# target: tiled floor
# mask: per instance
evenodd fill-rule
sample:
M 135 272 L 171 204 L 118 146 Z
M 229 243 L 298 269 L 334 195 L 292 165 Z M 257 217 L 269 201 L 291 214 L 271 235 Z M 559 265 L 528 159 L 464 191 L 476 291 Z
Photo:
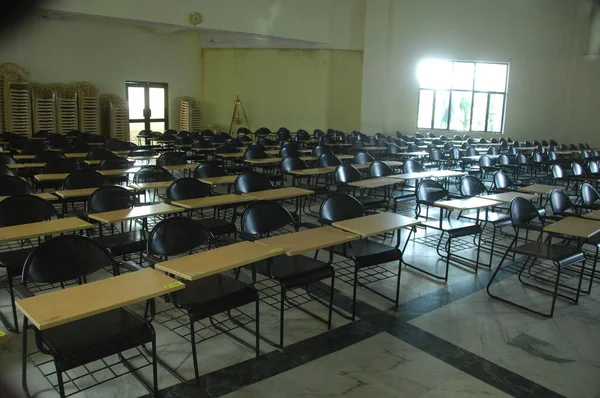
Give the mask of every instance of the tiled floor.
M 448 283 L 436 281 L 410 268 L 402 268 L 399 308 L 374 293 L 359 288 L 356 321 L 352 322 L 334 313 L 332 330 L 328 331 L 325 325 L 297 309 L 287 310 L 285 316 L 285 349 L 278 350 L 261 341 L 261 356 L 256 358 L 251 350 L 225 335 L 216 336 L 197 345 L 201 378 L 199 387 L 183 384 L 159 365 L 159 383 L 163 397 L 314 397 L 337 396 L 360 397 L 437 397 L 488 396 L 559 397 L 600 397 L 600 294 L 597 288 L 589 295 L 583 295 L 577 306 L 558 299 L 556 313 L 553 319 L 541 318 L 491 299 L 484 290 L 490 275 L 489 267 L 481 267 L 478 273 L 460 266 L 450 266 Z M 194 379 L 190 343 L 166 327 L 165 314 L 159 315 L 154 323 L 158 338 L 158 356 L 187 379 Z M 23 397 L 21 386 L 21 336 L 12 334 L 0 346 L 0 397 Z M 404 256 L 407 261 L 442 273 L 444 265 L 429 242 L 437 240 L 436 232 L 419 229 L 415 240 L 409 243 Z M 74 397 L 146 397 L 147 391 L 130 374 L 75 394 Z M 48 365 L 38 368 L 33 364 L 45 358 L 41 353 L 31 355 L 28 362 L 29 390 L 35 398 L 58 397 L 41 371 L 48 371 Z M 337 255 L 333 261 L 338 274 L 334 303 L 345 314 L 351 307 L 351 287 L 343 271 L 352 264 Z M 514 276 L 507 276 L 493 287 L 504 294 L 527 296 L 534 304 L 548 305 L 548 296 L 522 288 Z M 263 302 L 261 306 L 261 331 L 268 338 L 277 339 L 279 330 L 279 315 L 275 308 Z M 373 283 L 372 287 L 390 296 L 394 295 L 395 279 L 384 279 Z M 2 288 L 0 300 L 2 314 L 9 315 L 8 293 Z M 322 316 L 326 316 L 326 308 L 312 301 L 305 307 Z M 242 330 L 232 332 L 249 343 L 254 343 L 253 336 Z M 466 241 L 459 254 L 473 256 L 474 249 Z M 81 390 L 91 379 L 84 376 L 76 382 Z M 392 274 L 397 271 L 398 264 L 387 264 L 383 267 Z M 169 309 L 171 305 L 158 300 L 158 310 Z M 151 377 L 150 367 L 140 372 L 147 381 Z M 252 317 L 253 305 L 241 310 Z M 490 254 L 482 251 L 482 262 L 487 263 Z M 241 279 L 249 282 L 249 274 L 243 270 Z M 34 350 L 34 340 L 29 336 L 30 353 Z M 74 369 L 69 376 L 76 377 L 82 370 Z M 407 203 L 402 209 L 412 209 L 412 203 Z M 506 242 L 506 237 L 499 237 L 496 242 Z M 501 257 L 494 256 L 494 268 Z M 141 313 L 143 305 L 133 307 Z M 268 281 L 259 285 L 266 289 Z M 305 221 L 316 221 L 306 216 Z

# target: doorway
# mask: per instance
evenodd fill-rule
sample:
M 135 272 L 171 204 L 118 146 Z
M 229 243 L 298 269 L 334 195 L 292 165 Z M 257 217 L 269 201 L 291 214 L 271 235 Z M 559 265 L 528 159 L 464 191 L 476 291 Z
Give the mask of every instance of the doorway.
M 136 142 L 138 133 L 143 130 L 151 130 L 155 132 L 163 132 L 168 129 L 168 83 L 141 82 L 126 82 L 126 90 L 129 113 L 130 141 Z

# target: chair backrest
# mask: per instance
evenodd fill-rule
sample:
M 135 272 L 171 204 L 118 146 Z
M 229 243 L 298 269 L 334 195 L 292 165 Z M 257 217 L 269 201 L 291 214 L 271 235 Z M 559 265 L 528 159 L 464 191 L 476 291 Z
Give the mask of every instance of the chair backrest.
M 0 176 L 14 176 L 17 174 L 13 170 L 8 168 L 6 165 L 0 164 Z
M 320 220 L 328 224 L 335 222 L 359 217 L 363 216 L 365 211 L 363 205 L 353 196 L 343 193 L 331 193 L 321 204 L 320 209 Z
M 460 192 L 462 196 L 470 197 L 483 195 L 488 194 L 488 190 L 482 182 L 482 181 L 477 178 L 473 176 L 468 175 L 461 178 L 459 186 Z
M 199 139 L 194 140 L 192 144 L 192 148 L 212 148 L 213 146 L 213 144 L 207 140 L 203 138 L 199 138 Z
M 553 165 L 552 165 L 551 169 L 553 178 L 556 179 L 560 179 L 565 177 L 565 173 L 561 166 L 557 164 Z
M 318 163 L 319 167 L 332 167 L 341 165 L 343 163 L 332 153 L 323 153 L 323 154 L 319 156 L 317 163 Z
M 15 164 L 19 163 L 17 161 L 12 155 L 8 154 L 0 153 L 0 164 L 5 165 L 11 164 Z
M 353 162 L 353 163 L 362 165 L 370 163 L 374 161 L 375 160 L 373 156 L 366 152 L 358 152 L 355 156 Z
M 221 167 L 215 163 L 204 163 L 197 166 L 194 171 L 194 178 L 206 178 L 226 176 L 227 174 L 226 170 Z
M 259 144 L 263 146 L 263 147 L 270 146 L 274 146 L 278 144 L 274 141 L 265 137 L 261 137 L 257 142 Z
M 509 146 L 507 150 L 507 154 L 511 156 L 516 156 L 518 152 L 517 153 L 517 149 L 513 146 Z
M 248 171 L 239 175 L 236 179 L 233 185 L 234 187 L 234 192 L 239 194 L 253 192 L 262 191 L 272 189 L 272 183 L 266 175 L 253 171 Z
M 354 166 L 350 165 L 341 165 L 336 168 L 335 173 L 335 178 L 337 183 L 346 184 L 348 183 L 362 180 L 362 176 L 360 172 Z
M 23 195 L 28 194 L 32 194 L 34 191 L 30 184 L 22 178 L 14 176 L 0 176 L 0 196 Z
M 582 176 L 586 175 L 585 170 L 581 164 L 577 162 L 572 162 L 571 164 L 571 168 L 574 175 L 577 176 Z
M 404 169 L 404 173 L 410 173 L 421 172 L 426 171 L 421 163 L 414 159 L 409 159 L 404 163 L 403 167 Z
M 375 161 L 370 165 L 369 170 L 369 172 L 371 177 L 381 177 L 388 176 L 394 174 L 394 173 L 391 167 L 387 164 L 381 161 Z
M 85 142 L 76 142 L 74 141 L 71 145 L 69 149 L 70 152 L 77 153 L 89 153 L 93 148 Z
M 117 156 L 115 153 L 110 150 L 107 149 L 102 147 L 98 147 L 91 150 L 86 157 L 87 160 L 101 160 L 113 158 Z
M 589 205 L 596 204 L 600 199 L 600 195 L 594 187 L 588 183 L 583 183 L 580 188 L 580 194 L 582 201 L 583 205 Z
M 480 167 L 492 167 L 494 166 L 494 162 L 490 157 L 486 155 L 482 155 L 479 160 L 479 163 Z
M 261 159 L 266 159 L 268 156 L 264 150 L 259 148 L 255 148 L 253 149 L 249 149 L 245 152 L 243 156 L 244 160 Z
M 127 169 L 133 166 L 133 162 L 131 162 L 123 157 L 113 157 L 115 158 L 105 159 L 99 163 L 98 168 L 100 170 L 114 170 Z
M 70 173 L 64 180 L 62 185 L 63 189 L 71 190 L 73 189 L 96 188 L 100 187 L 108 183 L 104 176 L 98 172 L 92 169 L 81 169 Z
M 500 153 L 499 149 L 494 146 L 490 147 L 489 146 L 487 153 L 489 155 L 499 155 Z
M 521 153 L 518 153 L 516 159 L 517 163 L 522 164 L 527 164 L 528 162 L 528 160 L 525 154 Z
M 94 213 L 99 213 L 130 208 L 135 206 L 138 202 L 133 192 L 121 186 L 113 185 L 107 185 L 97 189 L 88 197 L 87 204 L 87 212 L 91 214 Z
M 204 226 L 198 221 L 188 217 L 175 216 L 164 219 L 155 226 L 150 233 L 147 240 L 147 252 L 153 255 L 163 257 L 173 256 L 186 253 L 197 248 L 209 240 L 209 236 Z
M 396 154 L 400 154 L 402 151 L 402 150 L 399 145 L 395 144 L 389 144 L 386 149 L 385 154 L 390 155 Z
M 311 139 L 310 134 L 305 130 L 298 130 L 297 133 L 296 138 L 297 136 L 297 140 L 306 141 Z
M 439 182 L 432 180 L 424 180 L 417 186 L 416 193 L 417 203 L 420 203 L 430 205 L 439 200 L 446 199 L 448 196 L 448 192 Z
M 188 177 L 175 180 L 167 189 L 166 193 L 167 199 L 174 201 L 179 200 L 183 200 L 211 196 L 212 192 L 210 186 L 201 182 L 195 178 Z
M 58 216 L 57 212 L 53 205 L 47 201 L 36 196 L 27 194 L 23 195 L 18 195 L 10 196 L 0 202 L 0 227 L 10 226 L 45 221 Z
M 152 165 L 143 166 L 139 171 L 134 174 L 133 181 L 135 183 L 145 183 L 166 181 L 170 181 L 174 180 L 173 175 L 167 170 L 160 166 Z
M 524 198 L 520 197 L 517 197 L 512 200 L 510 204 L 510 208 L 509 212 L 512 224 L 517 227 L 523 226 L 528 224 L 532 221 L 537 219 L 541 221 L 540 215 L 537 208 L 533 204 L 532 202 Z
M 269 201 L 257 201 L 248 206 L 242 215 L 241 224 L 241 231 L 248 234 L 261 236 L 278 230 L 289 224 L 293 224 L 294 220 L 290 212 L 281 205 L 277 203 Z
M 432 161 L 440 161 L 444 159 L 444 155 L 443 152 L 438 149 L 432 149 L 429 153 L 429 160 Z
M 595 161 L 591 161 L 587 163 L 588 169 L 588 170 L 590 173 L 591 174 L 596 174 L 600 173 L 600 167 L 599 167 L 597 162 Z
M 477 156 L 479 154 L 475 147 L 471 146 L 468 146 L 466 149 L 466 156 Z
M 460 149 L 458 148 L 451 148 L 449 151 L 449 158 L 452 160 L 457 160 L 461 159 L 462 155 Z
M 335 142 L 334 138 L 331 136 L 327 134 L 323 134 L 325 135 L 321 135 L 319 140 L 321 145 L 333 145 Z
M 50 149 L 47 143 L 43 140 L 31 140 L 26 143 L 23 147 L 21 153 L 23 155 L 36 155 L 42 152 L 47 151 Z
M 295 170 L 300 170 L 308 168 L 307 164 L 303 160 L 298 157 L 288 156 L 289 157 L 284 157 L 281 164 L 281 169 L 284 174 L 290 171 Z
M 499 189 L 507 189 L 512 188 L 513 184 L 509 177 L 502 171 L 498 171 L 494 173 L 493 178 L 493 183 L 494 189 L 498 190 Z
M 174 151 L 169 151 L 171 152 L 166 152 L 160 155 L 156 162 L 156 165 L 161 166 L 169 166 L 182 165 L 187 164 L 187 158 L 184 152 Z
M 560 215 L 565 212 L 569 210 L 574 210 L 574 204 L 568 195 L 561 189 L 553 189 L 550 194 L 550 202 L 552 210 L 554 215 Z
M 108 265 L 115 266 L 116 262 L 111 253 L 97 241 L 84 236 L 71 234 L 54 237 L 40 244 L 29 256 L 24 265 L 22 276 L 22 281 L 26 287 L 28 282 L 40 283 L 56 283 L 78 279 L 102 269 Z
M 289 157 L 301 157 L 302 155 L 300 151 L 295 147 L 292 147 L 288 146 L 286 147 L 282 147 L 280 150 L 280 156 L 284 158 Z
M 319 157 L 324 154 L 326 153 L 333 154 L 332 150 L 329 148 L 324 146 L 318 145 L 313 149 L 312 154 L 314 156 Z
M 56 151 L 45 151 L 41 153 L 39 153 L 34 157 L 33 162 L 38 163 L 45 163 L 58 159 L 66 159 L 66 157 L 62 152 Z
M 500 154 L 497 160 L 497 161 L 499 165 L 505 166 L 510 165 L 510 160 L 508 156 L 504 154 Z

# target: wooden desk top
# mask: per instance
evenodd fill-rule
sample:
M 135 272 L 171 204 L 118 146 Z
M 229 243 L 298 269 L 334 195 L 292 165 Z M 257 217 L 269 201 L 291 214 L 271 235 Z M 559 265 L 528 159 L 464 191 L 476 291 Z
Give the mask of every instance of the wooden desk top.
M 244 153 L 245 152 L 240 152 L 236 153 L 220 153 L 215 155 L 224 158 L 239 158 L 243 157 Z
M 53 174 L 36 174 L 34 177 L 35 180 L 39 182 L 54 181 L 61 181 L 65 179 L 69 174 L 70 173 L 57 173 Z
M 368 146 L 361 148 L 358 148 L 361 150 L 377 152 L 378 151 L 385 151 L 386 149 L 386 147 L 385 147 Z
M 208 197 L 191 199 L 170 202 L 174 205 L 187 209 L 193 209 L 206 208 L 225 205 L 248 202 L 255 200 L 253 198 L 241 195 L 233 194 L 229 194 L 225 195 L 220 195 Z
M 326 226 L 277 236 L 256 241 L 258 243 L 269 246 L 271 248 L 282 248 L 287 256 L 292 256 L 308 252 L 315 250 L 329 247 L 359 239 L 360 235 L 353 234 L 331 227 Z
M 263 191 L 253 192 L 244 194 L 242 195 L 251 198 L 255 200 L 278 200 L 297 197 L 310 195 L 314 193 L 314 191 L 299 188 L 295 187 L 288 187 L 286 188 L 281 188 Z
M 340 160 L 347 160 L 354 159 L 354 155 L 344 154 L 340 154 L 335 156 Z
M 600 233 L 600 221 L 590 219 L 574 217 L 568 217 L 551 224 L 544 227 L 544 231 L 549 233 L 565 235 L 581 238 L 589 238 L 599 233 Z
M 162 203 L 151 205 L 134 207 L 132 208 L 101 213 L 89 214 L 88 218 L 104 223 L 112 223 L 148 217 L 181 212 L 182 208 L 167 204 Z
M 420 224 L 420 221 L 412 218 L 388 212 L 376 214 L 338 222 L 334 222 L 332 226 L 360 235 L 364 237 L 372 236 Z
M 414 156 L 418 157 L 423 156 L 427 156 L 428 154 L 428 152 L 422 151 L 418 151 L 414 152 L 405 152 L 399 153 L 399 155 L 410 156 Z
M 169 171 L 180 170 L 187 170 L 194 169 L 199 165 L 195 163 L 188 163 L 186 164 L 181 165 L 177 165 L 161 166 L 165 169 Z
M 102 161 L 103 160 L 85 160 L 84 163 L 91 166 L 95 165 L 99 165 Z
M 201 152 L 213 152 L 217 149 L 214 147 L 209 147 L 207 148 L 191 148 L 191 150 Z
M 27 160 L 34 159 L 35 157 L 35 155 L 14 155 L 13 157 L 17 160 Z
M 242 242 L 182 257 L 172 260 L 156 264 L 155 268 L 191 281 L 206 277 L 279 255 L 284 253 L 281 248 L 272 248 L 268 246 L 248 241 Z
M 159 155 L 149 155 L 147 156 L 129 156 L 128 155 L 127 160 L 131 161 L 142 160 L 154 160 L 159 158 Z
M 54 201 L 58 200 L 58 197 L 50 193 L 39 193 L 35 194 L 31 194 L 45 200 L 50 201 Z M 0 201 L 1 201 L 9 197 L 10 196 L 0 196 Z
M 518 197 L 523 198 L 529 200 L 534 200 L 538 198 L 534 195 L 517 192 L 505 192 L 501 193 L 483 196 L 483 198 L 493 200 L 504 203 L 510 203 L 514 198 Z
M 34 168 L 42 168 L 47 164 L 45 163 L 17 163 L 15 164 L 9 164 L 5 165 L 7 168 L 12 169 Z
M 597 210 L 593 211 L 583 215 L 583 217 L 590 219 L 596 220 L 600 220 L 600 210 Z
M 479 197 L 470 197 L 472 198 L 450 200 L 444 201 L 437 201 L 434 203 L 436 207 L 439 207 L 454 210 L 469 210 L 480 209 L 494 206 L 498 206 L 501 202 L 496 201 Z
M 335 172 L 336 168 L 337 167 L 334 166 L 330 167 L 311 168 L 299 170 L 294 170 L 287 172 L 290 174 L 301 176 L 309 176 L 318 175 L 329 174 Z
M 99 173 L 105 176 L 123 175 L 126 174 L 133 174 L 137 172 L 142 168 L 140 167 L 132 167 L 134 168 L 124 169 L 103 170 L 98 170 Z
M 501 155 L 491 155 L 484 154 L 480 155 L 468 156 L 464 156 L 460 159 L 465 159 L 470 160 L 479 161 L 482 156 L 486 156 L 490 158 L 491 159 L 496 159 Z
M 84 158 L 89 154 L 87 153 L 65 153 L 65 156 L 68 158 Z
M 565 189 L 563 188 L 565 187 L 540 184 L 536 184 L 525 187 L 519 188 L 518 191 L 527 193 L 538 194 L 550 194 L 550 192 L 554 189 Z
M 83 188 L 85 189 L 65 190 L 61 190 L 55 191 L 55 195 L 56 195 L 63 199 L 69 199 L 73 198 L 86 197 L 91 195 L 97 188 Z
M 184 284 L 155 270 L 149 268 L 140 271 L 128 273 L 121 275 L 55 291 L 16 301 L 17 308 L 40 330 L 44 330 L 132 304 L 185 288 Z
M 210 185 L 222 185 L 233 184 L 237 178 L 239 176 L 237 175 L 230 175 L 226 176 L 216 177 L 204 178 L 200 178 L 199 180 L 204 183 Z
M 169 187 L 173 181 L 158 181 L 160 182 L 138 183 L 134 183 L 129 185 L 135 189 L 142 190 L 160 189 Z
M 246 159 L 245 162 L 250 164 L 257 165 L 264 164 L 281 163 L 283 159 L 284 158 L 278 157 L 271 157 L 273 158 L 253 159 Z
M 350 186 L 362 188 L 371 188 L 371 189 L 383 187 L 397 184 L 401 182 L 401 180 L 395 178 L 381 177 L 379 178 L 373 178 L 349 183 L 348 185 Z
M 426 172 L 419 172 L 411 173 L 397 174 L 389 176 L 389 178 L 401 179 L 408 180 L 414 180 L 419 179 L 428 178 L 432 176 L 432 172 Z
M 0 242 L 4 242 L 18 240 L 27 239 L 56 234 L 77 231 L 92 228 L 92 225 L 85 221 L 75 217 L 68 217 L 70 218 L 56 219 L 46 221 L 0 228 Z
M 435 170 L 428 172 L 430 173 L 430 177 L 435 178 L 444 178 L 457 177 L 461 177 L 467 175 L 467 174 L 468 173 L 459 171 L 451 170 Z

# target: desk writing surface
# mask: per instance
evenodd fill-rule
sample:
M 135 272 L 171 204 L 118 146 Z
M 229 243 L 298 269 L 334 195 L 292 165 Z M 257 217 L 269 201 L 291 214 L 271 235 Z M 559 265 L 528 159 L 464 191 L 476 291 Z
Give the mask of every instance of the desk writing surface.
M 409 156 L 421 157 L 422 156 L 426 156 L 430 153 L 423 151 L 418 151 L 414 152 L 403 152 L 398 154 L 398 155 Z
M 245 152 L 240 152 L 236 153 L 220 153 L 215 155 L 224 158 L 239 158 L 243 157 L 244 153 Z
M 550 194 L 550 192 L 554 189 L 564 189 L 564 187 L 541 184 L 536 184 L 525 187 L 522 187 L 518 189 L 518 191 L 527 193 L 538 194 Z
M 56 195 L 63 199 L 67 199 L 83 197 L 90 196 L 97 188 L 85 188 L 81 189 L 67 190 L 61 190 L 55 191 Z
M 127 160 L 131 161 L 142 160 L 154 160 L 159 158 L 161 156 L 157 155 L 148 155 L 144 156 L 129 156 L 128 155 Z
M 36 174 L 34 177 L 35 180 L 39 182 L 54 181 L 61 181 L 65 179 L 69 174 L 70 173 L 53 173 L 49 174 Z
M 237 175 L 230 175 L 226 176 L 215 177 L 203 178 L 199 178 L 200 181 L 206 184 L 213 185 L 222 185 L 233 184 L 237 178 L 239 176 Z
M 47 164 L 45 163 L 17 163 L 15 164 L 6 164 L 5 166 L 10 169 L 14 169 L 33 168 L 42 168 Z
M 355 156 L 354 155 L 344 154 L 339 154 L 335 156 L 340 160 L 347 160 L 354 159 Z
M 30 195 L 36 196 L 42 199 L 49 201 L 54 201 L 58 200 L 58 197 L 50 193 L 44 192 L 45 193 L 40 193 L 32 194 Z M 1 201 L 11 196 L 0 196 L 0 201 Z
M 469 210 L 480 209 L 494 206 L 498 206 L 500 202 L 480 197 L 470 197 L 472 198 L 449 200 L 441 201 L 437 201 L 433 204 L 437 207 L 453 210 Z
M 281 188 L 255 192 L 247 193 L 242 195 L 256 200 L 277 200 L 297 197 L 310 195 L 315 192 L 310 190 L 294 187 L 288 187 L 286 188 Z
M 0 242 L 5 242 L 39 237 L 43 236 L 76 231 L 92 228 L 91 224 L 85 221 L 75 217 L 68 217 L 70 218 L 55 219 L 47 221 L 25 224 L 0 228 Z
M 504 203 L 510 203 L 514 198 L 518 197 L 523 198 L 529 200 L 534 200 L 538 198 L 534 195 L 518 192 L 503 192 L 501 193 L 483 196 L 483 198 L 493 200 Z
M 92 214 L 89 214 L 88 218 L 104 223 L 111 223 L 130 220 L 143 218 L 151 216 L 155 216 L 174 213 L 182 211 L 182 208 L 164 203 L 150 205 L 133 207 L 133 208 L 112 211 Z
M 65 156 L 68 158 L 83 158 L 87 157 L 88 153 L 86 152 L 82 153 L 65 153 Z
M 143 190 L 160 189 L 169 187 L 173 181 L 160 181 L 158 182 L 138 183 L 130 184 L 130 186 L 136 189 Z
M 206 277 L 279 255 L 284 253 L 279 249 L 274 249 L 268 246 L 248 241 L 237 243 L 163 262 L 156 264 L 155 268 L 191 281 Z
M 190 148 L 194 151 L 201 152 L 213 152 L 217 149 L 214 147 L 209 147 L 207 148 Z
M 295 170 L 288 171 L 287 173 L 290 174 L 301 176 L 307 176 L 318 175 L 329 174 L 335 172 L 336 168 L 334 165 L 330 167 L 308 168 L 307 169 Z
M 347 184 L 350 186 L 362 188 L 369 188 L 373 189 L 393 185 L 397 184 L 401 181 L 395 178 L 382 177 L 374 178 L 366 179 L 349 183 Z
M 253 198 L 241 195 L 233 194 L 228 194 L 224 195 L 219 195 L 201 198 L 190 199 L 170 202 L 174 205 L 181 207 L 185 209 L 195 209 L 212 207 L 240 203 L 249 202 L 254 200 Z
M 600 233 L 600 221 L 586 218 L 572 217 L 567 217 L 552 224 L 550 224 L 544 227 L 544 232 L 556 234 L 567 235 L 580 238 L 589 238 L 599 233 Z
M 123 169 L 102 170 L 98 170 L 99 173 L 105 176 L 111 176 L 129 174 L 133 174 L 137 172 L 142 168 L 139 167 L 131 167 L 133 168 Z
M 467 175 L 467 173 L 466 172 L 451 170 L 435 170 L 428 172 L 430 173 L 430 177 L 435 178 L 442 178 L 459 177 Z
M 258 243 L 266 245 L 272 248 L 283 248 L 287 256 L 292 256 L 312 251 L 337 245 L 359 239 L 359 235 L 354 234 L 331 227 L 326 226 L 272 237 L 255 241 Z
M 246 159 L 245 162 L 248 163 L 257 165 L 264 164 L 269 164 L 278 163 L 282 162 L 283 158 L 279 157 L 273 157 L 273 158 L 253 159 Z
M 387 212 L 366 216 L 338 222 L 334 222 L 331 226 L 365 237 L 372 236 L 392 231 L 403 228 L 411 227 L 421 223 L 419 220 L 393 213 Z
M 594 211 L 584 214 L 583 217 L 590 219 L 596 220 L 600 220 L 600 210 L 594 210 Z
M 16 301 L 17 308 L 40 330 L 44 330 L 139 302 L 168 293 L 183 289 L 186 285 L 153 269 L 148 268 L 140 271 L 128 273 L 89 283 L 55 291 Z
M 395 174 L 388 177 L 391 178 L 401 179 L 408 180 L 414 180 L 419 179 L 428 178 L 432 176 L 432 172 L 415 172 L 413 173 Z
M 19 160 L 27 160 L 34 159 L 36 155 L 13 155 L 14 159 Z

